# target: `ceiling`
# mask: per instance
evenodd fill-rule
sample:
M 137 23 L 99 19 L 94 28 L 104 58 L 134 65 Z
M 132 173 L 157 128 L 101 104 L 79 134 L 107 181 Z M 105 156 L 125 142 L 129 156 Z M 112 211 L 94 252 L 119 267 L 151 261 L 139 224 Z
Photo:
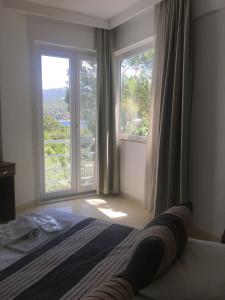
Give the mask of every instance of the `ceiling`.
M 137 15 L 161 1 L 162 0 L 3 0 L 4 5 L 8 8 L 30 14 L 61 20 L 78 24 L 107 29 L 111 29 L 116 27 Z
M 143 0 L 62 0 L 25 0 L 28 2 L 39 4 L 62 9 L 70 10 L 86 14 L 93 17 L 96 17 L 108 20 L 122 13 L 134 5 L 143 2 Z

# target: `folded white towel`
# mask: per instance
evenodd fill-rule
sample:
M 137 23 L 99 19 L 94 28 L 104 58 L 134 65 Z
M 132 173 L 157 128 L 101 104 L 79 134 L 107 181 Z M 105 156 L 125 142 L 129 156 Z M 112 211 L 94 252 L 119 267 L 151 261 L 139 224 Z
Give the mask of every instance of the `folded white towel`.
M 35 213 L 32 217 L 33 221 L 45 232 L 49 232 L 48 233 L 61 231 L 63 228 L 59 222 L 55 219 L 52 217 L 48 215 L 35 215 Z
M 11 245 L 10 244 L 23 238 L 34 239 L 38 236 L 39 232 L 39 229 L 37 224 L 30 219 L 25 216 L 22 216 L 13 221 L 11 221 L 6 224 L 4 224 L 0 225 L 0 244 L 3 246 Z

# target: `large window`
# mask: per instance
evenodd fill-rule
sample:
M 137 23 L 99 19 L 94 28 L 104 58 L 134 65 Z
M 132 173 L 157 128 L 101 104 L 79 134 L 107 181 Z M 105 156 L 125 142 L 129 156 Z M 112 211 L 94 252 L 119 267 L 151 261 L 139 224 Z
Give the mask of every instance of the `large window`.
M 153 50 L 151 49 L 146 51 L 131 55 L 121 57 L 119 61 L 120 61 L 120 129 L 121 137 L 128 137 L 132 138 L 141 137 L 146 137 L 148 132 L 149 112 L 150 103 L 151 81 L 152 76 L 153 54 Z
M 64 51 L 41 48 L 39 54 L 40 78 L 41 78 L 39 87 L 40 95 L 40 107 L 39 111 L 40 131 L 40 137 L 39 141 L 40 149 L 40 164 L 41 194 L 42 198 L 54 197 L 58 195 L 73 194 L 87 191 L 91 191 L 95 189 L 95 158 L 96 122 L 96 77 L 97 66 L 95 57 L 82 54 L 78 54 L 72 51 Z

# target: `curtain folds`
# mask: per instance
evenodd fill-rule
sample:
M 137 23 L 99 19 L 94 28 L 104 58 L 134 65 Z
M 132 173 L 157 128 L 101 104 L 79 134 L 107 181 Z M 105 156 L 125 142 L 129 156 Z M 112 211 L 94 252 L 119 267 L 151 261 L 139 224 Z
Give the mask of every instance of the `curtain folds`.
M 190 39 L 190 0 L 166 0 L 155 5 L 155 58 L 153 72 L 153 87 L 150 114 L 150 125 L 147 146 L 147 159 L 146 172 L 145 205 L 150 211 L 157 215 L 174 204 L 188 200 L 188 156 L 189 134 L 191 106 L 191 62 Z
M 98 192 L 104 194 L 119 193 L 119 169 L 118 146 L 117 121 L 115 93 L 114 88 L 114 78 L 113 45 L 113 37 L 111 31 L 102 29 L 96 29 L 97 64 L 97 111 L 98 115 L 97 119 L 98 137 L 97 136 L 98 144 Z

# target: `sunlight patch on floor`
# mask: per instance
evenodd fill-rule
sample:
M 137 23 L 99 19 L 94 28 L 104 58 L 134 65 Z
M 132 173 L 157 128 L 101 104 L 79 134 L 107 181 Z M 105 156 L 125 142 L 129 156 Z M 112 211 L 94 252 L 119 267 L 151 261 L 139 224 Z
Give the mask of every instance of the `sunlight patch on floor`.
M 107 202 L 105 200 L 96 198 L 97 199 L 92 199 L 84 200 L 87 202 L 92 205 L 97 205 L 106 204 Z
M 107 201 L 104 200 L 100 198 L 89 199 L 85 200 L 88 204 L 95 206 L 96 206 L 97 210 L 99 211 L 108 217 L 112 219 L 128 217 L 128 214 L 122 211 L 113 210 L 107 202 Z
M 128 217 L 128 214 L 121 211 L 115 211 L 110 208 L 98 208 L 98 210 L 110 218 L 114 219 L 115 218 Z

